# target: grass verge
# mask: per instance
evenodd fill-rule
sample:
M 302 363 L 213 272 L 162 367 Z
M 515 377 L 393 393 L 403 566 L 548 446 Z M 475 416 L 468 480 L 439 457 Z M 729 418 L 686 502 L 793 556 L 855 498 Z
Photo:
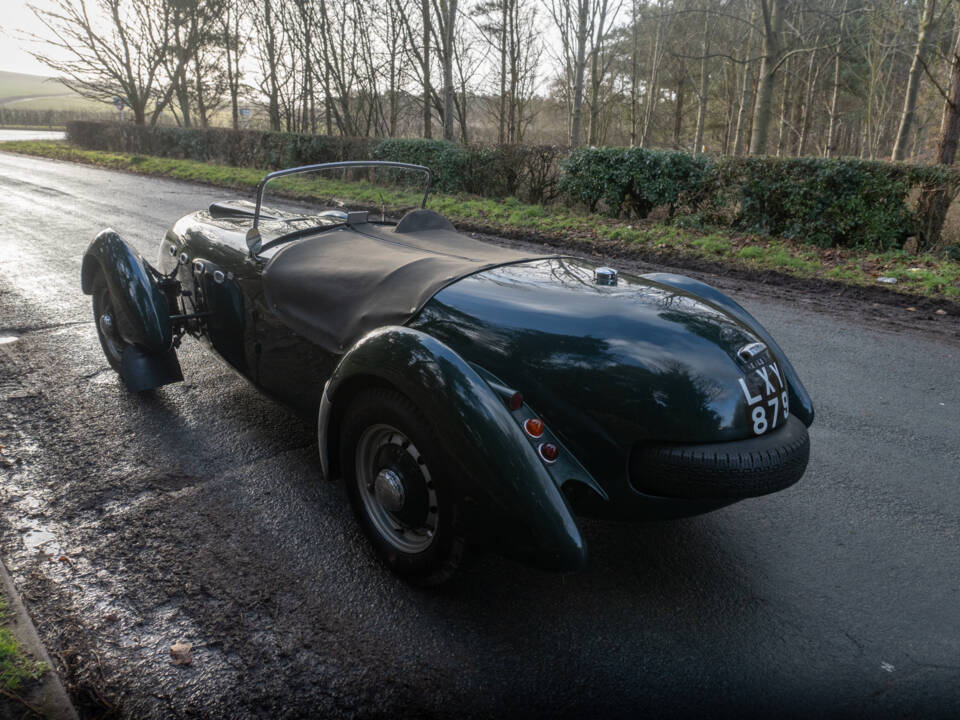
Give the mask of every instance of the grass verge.
M 514 198 L 496 200 L 474 196 L 431 194 L 430 207 L 466 229 L 550 243 L 597 253 L 628 255 L 654 260 L 660 258 L 693 260 L 746 271 L 771 271 L 799 278 L 817 279 L 862 287 L 880 287 L 879 278 L 893 279 L 897 282 L 881 285 L 903 293 L 953 301 L 960 300 L 960 261 L 928 256 L 912 256 L 902 251 L 871 253 L 854 249 L 820 248 L 782 239 L 734 233 L 726 229 L 707 231 L 658 222 L 629 223 L 569 208 L 523 204 Z M 204 183 L 237 190 L 252 191 L 267 171 L 186 160 L 77 149 L 63 142 L 37 141 L 0 142 L 0 150 L 94 165 L 114 169 Z M 348 184 L 323 183 L 312 186 L 294 181 L 282 188 L 291 195 L 326 193 L 342 199 L 391 208 L 406 207 L 416 203 L 416 197 L 408 193 Z
M 10 610 L 6 598 L 0 593 L 0 689 L 9 692 L 14 692 L 20 689 L 25 683 L 39 678 L 46 672 L 47 668 L 45 663 L 33 661 L 28 657 L 11 631 L 5 627 Z

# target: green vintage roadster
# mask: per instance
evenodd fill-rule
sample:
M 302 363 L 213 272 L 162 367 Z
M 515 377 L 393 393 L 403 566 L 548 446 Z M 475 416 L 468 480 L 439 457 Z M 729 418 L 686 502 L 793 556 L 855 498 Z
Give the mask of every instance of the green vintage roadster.
M 813 404 L 790 363 L 764 327 L 722 292 L 688 277 L 662 273 L 633 276 L 574 257 L 508 249 L 459 234 L 444 217 L 425 208 L 432 175 L 424 166 L 348 161 L 269 173 L 258 186 L 256 202 L 221 202 L 177 220 L 161 242 L 158 264 L 150 265 L 113 230 L 101 231 L 82 259 L 82 290 L 92 297 L 97 333 L 108 361 L 132 393 L 183 380 L 176 351 L 187 334 L 199 339 L 260 390 L 316 421 L 324 477 L 342 479 L 358 521 L 386 565 L 410 581 L 431 585 L 452 576 L 470 545 L 490 548 L 552 569 L 582 568 L 588 555 L 576 516 L 637 520 L 687 517 L 788 487 L 802 477 L 808 461 Z M 405 205 L 411 208 L 395 221 L 377 207 Z M 268 185 L 280 191 L 269 207 L 263 202 Z

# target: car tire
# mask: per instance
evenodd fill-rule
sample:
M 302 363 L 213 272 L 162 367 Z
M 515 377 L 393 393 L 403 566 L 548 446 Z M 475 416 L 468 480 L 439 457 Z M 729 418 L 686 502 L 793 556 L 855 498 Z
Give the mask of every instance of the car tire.
M 414 584 L 429 586 L 440 584 L 451 578 L 463 562 L 467 540 L 460 526 L 461 504 L 458 491 L 451 480 L 453 464 L 437 434 L 422 412 L 405 396 L 393 390 L 379 388 L 363 391 L 354 398 L 346 411 L 341 428 L 340 456 L 347 495 L 361 527 L 382 560 L 393 572 Z
M 804 473 L 809 459 L 810 441 L 807 429 L 798 418 L 791 416 L 785 424 L 774 432 L 746 440 L 698 445 L 641 445 L 635 449 L 630 461 L 631 483 L 638 491 L 655 496 L 696 500 L 736 500 L 759 496 L 782 490 L 796 483 Z
M 122 359 L 124 349 L 129 345 L 122 338 L 119 331 L 119 325 L 123 320 L 105 279 L 102 273 L 98 273 L 92 284 L 92 304 L 94 321 L 99 341 L 105 356 L 112 369 L 123 378 L 123 368 Z

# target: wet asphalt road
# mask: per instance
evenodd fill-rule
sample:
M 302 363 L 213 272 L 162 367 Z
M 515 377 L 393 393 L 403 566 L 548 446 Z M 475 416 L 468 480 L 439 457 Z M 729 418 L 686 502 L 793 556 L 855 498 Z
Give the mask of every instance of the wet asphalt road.
M 433 593 L 408 589 L 379 567 L 354 526 L 341 486 L 320 480 L 312 428 L 258 394 L 191 341 L 180 352 L 186 380 L 145 399 L 127 395 L 103 360 L 78 277 L 82 252 L 97 230 L 111 225 L 152 260 L 161 234 L 174 219 L 229 192 L 0 153 L 0 338 L 0 387 L 0 550 L 78 703 L 91 715 L 113 706 L 125 717 L 592 715 L 771 713 L 804 716 L 826 711 L 845 715 L 960 714 L 960 343 L 955 321 L 938 333 L 881 325 L 833 311 L 822 301 L 745 285 L 736 296 L 775 333 L 818 404 L 810 469 L 798 486 L 686 521 L 637 525 L 584 523 L 592 560 L 585 573 L 551 575 L 492 556 L 480 557 L 455 584 Z M 195 645 L 192 666 L 173 666 L 166 651 L 180 637 Z

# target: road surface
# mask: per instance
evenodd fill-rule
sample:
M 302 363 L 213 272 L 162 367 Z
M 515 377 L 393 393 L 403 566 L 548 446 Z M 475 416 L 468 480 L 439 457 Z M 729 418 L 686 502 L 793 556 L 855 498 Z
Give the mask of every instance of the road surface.
M 32 141 L 41 140 L 45 141 L 62 140 L 65 136 L 64 131 L 36 130 L 14 129 L 0 128 L 0 142 L 13 141 L 24 141 L 28 140 Z
M 817 404 L 809 471 L 799 485 L 684 522 L 636 525 L 584 522 L 592 562 L 577 575 L 546 574 L 494 556 L 482 556 L 451 586 L 428 593 L 401 585 L 375 561 L 353 523 L 341 485 L 320 480 L 313 428 L 262 397 L 191 341 L 180 352 L 186 380 L 143 399 L 126 394 L 103 359 L 78 278 L 82 252 L 97 231 L 111 225 L 151 260 L 165 228 L 179 216 L 230 194 L 221 190 L 0 153 L 0 463 L 0 551 L 81 710 L 91 716 L 115 706 L 123 717 L 488 716 L 492 714 L 562 716 L 721 715 L 748 714 L 960 715 L 960 324 L 955 317 L 915 318 L 901 307 L 861 310 L 834 298 L 706 277 L 731 291 L 775 333 Z M 168 647 L 181 638 L 193 645 L 193 665 L 171 665 Z

